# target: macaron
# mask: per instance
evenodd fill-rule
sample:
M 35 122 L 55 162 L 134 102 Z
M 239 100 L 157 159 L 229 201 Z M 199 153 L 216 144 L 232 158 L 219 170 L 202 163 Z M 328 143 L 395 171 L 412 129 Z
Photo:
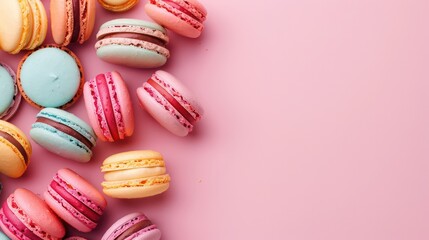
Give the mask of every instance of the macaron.
M 84 84 L 84 94 L 85 104 L 90 122 L 98 138 L 104 141 L 112 142 L 123 139 L 132 135 L 134 131 L 134 114 L 128 89 L 121 75 L 117 71 L 100 74 Z
M 159 194 L 169 189 L 170 177 L 166 172 L 166 167 L 162 155 L 157 152 L 149 150 L 140 150 L 138 151 L 132 151 L 115 154 L 105 159 L 101 167 L 101 170 L 104 174 L 104 181 L 102 182 L 103 192 L 108 196 L 115 198 L 125 198 L 129 199 L 134 198 L 143 198 Z
M 7 199 L 3 204 L 0 210 L 0 227 L 8 237 L 14 240 L 18 239 L 22 239 L 26 240 L 31 239 L 42 239 L 59 240 L 63 238 L 65 234 L 64 226 L 58 218 L 46 204 L 45 202 L 32 192 L 26 189 L 18 188 Z
M 21 96 L 18 90 L 16 80 L 16 76 L 13 70 L 7 65 L 3 63 L 0 63 L 0 119 L 5 120 L 5 121 L 9 119 L 14 115 L 18 108 L 21 100 Z
M 0 120 L 0 173 L 13 178 L 17 178 L 23 175 L 26 170 L 29 163 L 32 152 L 32 148 L 30 142 L 22 131 L 14 125 L 5 121 Z
M 96 13 L 96 7 L 95 0 L 51 0 L 50 3 L 51 28 L 54 41 L 58 44 L 64 46 L 77 42 L 81 44 L 90 38 L 93 31 Z
M 0 231 L 0 240 L 9 240 L 11 239 L 7 237 L 4 233 Z
M 73 52 L 66 48 L 53 45 L 47 45 L 25 55 L 19 64 L 17 74 L 18 87 L 24 99 L 31 105 L 39 108 L 50 107 L 60 108 L 64 109 L 72 105 L 80 96 L 82 92 L 84 81 L 83 69 L 78 58 Z
M 54 212 L 62 219 L 76 229 L 82 232 L 89 232 L 96 228 L 107 205 L 107 203 L 101 193 L 85 179 L 70 169 L 64 168 L 66 169 L 60 169 L 54 177 L 44 195 L 45 201 Z
M 0 1 L 0 49 L 13 54 L 19 53 L 22 49 L 29 50 L 34 49 L 42 44 L 46 37 L 48 21 L 47 18 L 46 11 L 43 4 L 40 0 L 8 0 L 6 1 Z
M 62 157 L 80 162 L 88 162 L 92 156 L 92 149 L 96 143 L 96 137 L 91 127 L 85 122 L 73 114 L 60 109 L 52 108 L 45 108 L 38 113 L 36 122 L 32 126 L 30 132 L 31 138 L 38 144 L 47 150 Z
M 170 55 L 170 53 L 166 46 L 169 40 L 166 30 L 161 26 L 155 23 L 136 19 L 116 19 L 104 23 L 100 28 L 97 34 L 97 40 L 95 47 L 97 56 L 104 61 L 115 64 L 140 68 L 152 68 L 159 67 L 165 64 Z
M 161 237 L 161 231 L 152 223 L 150 219 L 146 217 L 143 213 L 137 212 L 127 215 L 116 221 L 105 233 L 100 240 L 108 240 L 127 239 L 150 240 L 159 240 Z
M 149 0 L 145 6 L 145 11 L 149 17 L 153 19 L 156 22 L 170 30 L 180 35 L 191 38 L 196 38 L 200 36 L 204 27 L 203 23 L 207 17 L 207 12 L 204 6 L 196 0 Z
M 121 12 L 129 10 L 135 6 L 139 1 L 140 0 L 98 0 L 101 6 L 107 10 L 115 12 Z
M 158 70 L 145 82 L 137 90 L 138 99 L 142 107 L 165 128 L 177 136 L 185 136 L 192 131 L 196 122 L 200 120 L 203 114 L 203 110 L 199 103 L 191 92 L 172 75 L 164 71 Z

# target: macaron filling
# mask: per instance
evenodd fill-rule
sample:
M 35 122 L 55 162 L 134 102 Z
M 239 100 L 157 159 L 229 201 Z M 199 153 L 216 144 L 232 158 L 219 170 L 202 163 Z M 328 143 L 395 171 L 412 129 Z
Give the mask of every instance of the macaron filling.
M 73 137 L 85 145 L 90 149 L 94 146 L 93 143 L 77 131 L 70 127 L 66 125 L 56 121 L 40 116 L 38 116 L 36 122 L 43 123 L 49 125 L 54 128 L 64 133 Z
M 71 42 L 77 42 L 79 37 L 80 29 L 80 0 L 72 0 L 72 9 L 73 15 L 72 13 L 73 21 L 73 28 Z
M 12 211 L 7 204 L 7 202 L 3 203 L 2 212 L 4 214 L 4 218 L 1 219 L 6 226 L 5 222 L 7 222 L 11 224 L 7 224 L 9 228 L 10 231 L 18 237 L 23 238 L 25 238 L 21 235 L 23 235 L 27 238 L 32 240 L 36 240 L 41 239 L 36 235 L 21 222 L 18 217 L 16 217 L 14 213 Z
M 198 21 L 200 21 L 200 19 L 185 8 L 181 6 L 177 3 L 173 1 L 169 0 L 163 0 L 163 2 L 164 2 L 176 9 L 182 12 Z
M 0 129 L 0 137 L 1 137 L 5 139 L 13 145 L 19 152 L 22 156 L 26 165 L 28 162 L 28 156 L 26 151 L 25 150 L 24 146 L 10 134 Z
M 165 47 L 167 43 L 163 40 L 159 38 L 153 36 L 142 34 L 130 32 L 129 33 L 123 32 L 119 32 L 115 33 L 111 33 L 104 36 L 103 39 L 112 38 L 126 38 L 139 40 L 152 43 L 160 46 Z
M 112 238 L 115 240 L 123 240 L 140 231 L 144 229 L 153 226 L 155 229 L 155 227 L 152 222 L 148 219 L 142 216 L 140 216 L 132 219 L 124 223 L 117 231 L 113 232 L 113 236 L 117 235 L 119 236 Z
M 196 121 L 196 120 L 180 103 L 168 92 L 160 85 L 154 80 L 151 78 L 146 82 L 150 85 L 157 91 L 174 107 L 190 124 L 194 124 Z
M 81 213 L 92 221 L 96 222 L 100 219 L 100 215 L 92 210 L 82 203 L 74 196 L 68 192 L 59 183 L 54 180 L 54 181 L 51 182 L 50 187 L 60 196 L 72 206 Z

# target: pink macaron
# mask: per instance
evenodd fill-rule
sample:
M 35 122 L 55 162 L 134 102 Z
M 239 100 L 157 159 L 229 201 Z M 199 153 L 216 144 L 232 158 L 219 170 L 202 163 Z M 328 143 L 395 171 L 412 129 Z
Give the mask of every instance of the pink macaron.
M 106 207 L 107 203 L 102 194 L 97 189 L 78 174 L 69 169 L 60 169 L 54 177 L 44 195 L 46 202 L 57 215 L 76 229 L 82 232 L 90 232 L 96 227 Z
M 185 136 L 192 131 L 196 122 L 200 120 L 204 111 L 192 93 L 172 75 L 162 70 L 158 70 L 140 87 L 137 89 L 137 93 L 141 106 L 165 128 L 176 135 L 181 136 Z
M 152 18 L 154 21 L 178 34 L 185 36 L 185 37 L 196 38 L 200 36 L 204 27 L 203 23 L 207 17 L 207 12 L 204 6 L 196 0 L 149 0 L 145 6 L 145 10 L 148 16 Z
M 7 199 L 0 210 L 0 227 L 7 236 L 13 240 L 18 240 L 41 239 L 58 240 L 63 238 L 65 234 L 65 229 L 60 220 L 49 208 L 44 201 L 32 192 L 26 189 L 18 188 Z
M 97 76 L 84 84 L 84 96 L 86 108 L 91 125 L 99 139 L 106 141 L 113 142 L 117 140 L 123 139 L 132 135 L 134 130 L 134 114 L 128 89 L 121 75 L 117 72 L 113 71 L 97 75 Z
M 142 213 L 137 212 L 126 215 L 114 223 L 106 232 L 101 239 L 104 240 L 131 239 L 140 240 L 159 240 L 161 237 L 161 231 Z

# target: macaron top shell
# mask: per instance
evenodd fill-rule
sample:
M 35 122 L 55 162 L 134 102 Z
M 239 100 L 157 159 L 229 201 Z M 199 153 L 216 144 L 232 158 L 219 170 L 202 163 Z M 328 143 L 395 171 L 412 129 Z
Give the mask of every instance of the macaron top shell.
M 101 208 L 101 214 L 107 205 L 107 203 L 103 196 L 97 189 L 86 180 L 72 170 L 66 168 L 64 169 L 60 169 L 57 173 L 59 178 L 60 178 L 77 190 L 97 205 L 93 207 Z
M 71 30 L 66 28 L 68 23 L 70 27 L 72 23 L 72 22 L 68 20 L 68 11 L 71 11 L 71 6 L 67 5 L 68 1 L 66 0 L 51 0 L 50 3 L 50 12 L 52 21 L 51 22 L 52 34 L 54 41 L 58 44 L 62 45 L 64 42 L 66 38 L 67 31 Z
M 32 192 L 26 189 L 18 188 L 20 189 L 16 189 L 12 196 L 14 199 L 18 208 L 22 210 L 23 214 L 30 220 L 40 227 L 40 233 L 45 233 L 45 239 L 50 239 L 46 235 L 47 234 L 57 239 L 61 239 L 65 235 L 65 231 L 64 227 L 60 221 L 57 217 L 48 207 L 44 201 L 37 196 Z
M 33 28 L 32 13 L 29 4 L 27 0 L 9 1 L 2 0 L 0 3 L 0 14 L 1 18 L 0 25 L 0 48 L 7 52 L 13 53 L 17 53 L 25 47 L 31 36 L 28 30 Z
M 28 44 L 25 49 L 29 50 L 41 45 L 44 41 L 46 37 L 48 25 L 48 21 L 46 11 L 43 4 L 40 0 L 32 0 L 27 2 L 31 5 L 30 6 L 32 11 L 33 19 L 33 32 L 29 41 Z
M 84 82 L 82 68 L 78 59 L 70 50 L 52 45 L 48 45 L 33 52 L 31 52 L 23 58 L 18 69 L 18 86 L 24 98 L 31 104 L 40 108 L 47 107 L 51 107 L 66 108 L 72 104 L 81 95 Z
M 106 22 L 100 26 L 100 30 L 103 29 L 111 27 L 128 26 L 134 26 L 156 30 L 157 30 L 165 34 L 167 34 L 166 30 L 162 26 L 158 24 L 153 22 L 136 19 L 122 18 L 118 19 L 116 19 L 109 21 Z

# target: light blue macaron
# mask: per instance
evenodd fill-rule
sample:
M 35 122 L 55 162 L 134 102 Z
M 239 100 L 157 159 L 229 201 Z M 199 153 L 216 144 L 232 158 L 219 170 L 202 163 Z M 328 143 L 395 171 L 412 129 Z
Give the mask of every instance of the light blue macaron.
M 73 104 L 81 94 L 84 81 L 83 77 L 82 68 L 78 59 L 70 50 L 60 47 L 48 45 L 31 53 L 21 61 L 18 73 L 18 77 L 19 87 L 24 98 L 28 102 L 32 105 L 41 108 L 46 107 L 65 108 Z
M 9 240 L 11 239 L 7 237 L 4 233 L 0 231 L 0 240 Z
M 0 63 L 0 120 L 7 120 L 14 115 L 19 105 L 21 99 L 21 95 L 19 93 L 15 78 L 15 74 L 11 68 L 5 64 Z
M 44 108 L 37 115 L 37 120 L 32 126 L 30 133 L 31 138 L 37 143 L 49 151 L 65 158 L 81 162 L 88 162 L 92 156 L 92 149 L 96 143 L 96 137 L 91 127 L 85 122 L 73 114 L 60 109 L 52 108 Z
M 125 66 L 143 68 L 152 68 L 159 67 L 165 64 L 170 55 L 170 53 L 166 46 L 169 40 L 166 30 L 161 26 L 152 22 L 135 19 L 117 19 L 106 22 L 101 26 L 97 35 L 97 42 L 95 46 L 97 56 L 104 61 Z

